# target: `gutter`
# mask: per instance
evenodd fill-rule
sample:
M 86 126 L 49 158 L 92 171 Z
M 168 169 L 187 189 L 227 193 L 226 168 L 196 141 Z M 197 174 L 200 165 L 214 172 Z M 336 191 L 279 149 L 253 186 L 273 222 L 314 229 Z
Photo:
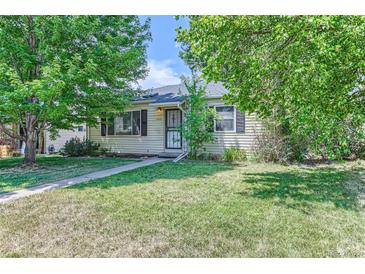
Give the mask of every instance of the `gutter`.
M 179 105 L 182 103 L 179 101 L 174 101 L 176 102 L 172 102 L 156 103 L 152 103 L 148 105 L 155 106 L 172 106 Z
M 136 101 L 131 101 L 131 104 L 141 104 L 154 102 L 154 100 L 140 100 Z
M 225 94 L 221 95 L 213 95 L 209 96 L 209 95 L 205 97 L 209 100 L 210 99 L 216 99 L 223 98 L 223 97 Z

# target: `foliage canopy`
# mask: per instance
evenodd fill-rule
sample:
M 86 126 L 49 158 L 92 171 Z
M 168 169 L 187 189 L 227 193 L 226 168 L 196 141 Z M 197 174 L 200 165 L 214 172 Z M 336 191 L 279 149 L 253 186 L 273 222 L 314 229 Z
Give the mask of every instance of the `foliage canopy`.
M 299 141 L 305 139 L 311 149 L 331 157 L 340 157 L 351 152 L 351 136 L 362 138 L 363 130 L 362 126 L 365 122 L 365 17 L 361 16 L 190 16 L 190 29 L 177 29 L 178 34 L 177 39 L 183 46 L 182 56 L 191 67 L 200 71 L 208 81 L 221 81 L 230 92 L 225 99 L 235 104 L 243 111 L 256 112 L 262 117 L 279 117 L 281 123 L 285 124 L 293 137 Z
M 149 20 L 142 24 L 137 16 L 1 16 L 0 24 L 0 125 L 7 134 L 26 142 L 28 152 L 34 154 L 36 136 L 41 131 L 45 129 L 55 133 L 59 129 L 70 129 L 76 124 L 87 123 L 94 126 L 97 122 L 97 117 L 106 112 L 117 111 L 122 111 L 130 99 L 136 92 L 136 87 L 137 80 L 145 77 L 147 71 L 146 64 L 146 42 L 151 38 L 149 30 Z M 20 124 L 25 134 L 21 136 L 15 132 L 10 132 L 5 128 L 6 124 Z M 26 155 L 26 161 L 35 162 L 35 155 Z
M 203 148 L 205 143 L 211 143 L 215 141 L 212 128 L 214 120 L 217 116 L 214 109 L 208 107 L 208 104 L 206 96 L 206 87 L 194 73 L 191 79 L 183 78 L 183 82 L 188 92 L 186 101 L 187 105 L 187 110 L 184 114 L 184 121 L 182 129 L 182 133 L 187 143 L 189 149 L 190 157 L 196 158 Z

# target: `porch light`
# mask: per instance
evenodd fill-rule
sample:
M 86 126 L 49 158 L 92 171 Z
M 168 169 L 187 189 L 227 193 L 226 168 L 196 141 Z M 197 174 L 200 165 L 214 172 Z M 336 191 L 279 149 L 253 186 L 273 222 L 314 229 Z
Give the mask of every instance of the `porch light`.
M 162 112 L 162 107 L 158 107 L 157 110 L 157 112 Z

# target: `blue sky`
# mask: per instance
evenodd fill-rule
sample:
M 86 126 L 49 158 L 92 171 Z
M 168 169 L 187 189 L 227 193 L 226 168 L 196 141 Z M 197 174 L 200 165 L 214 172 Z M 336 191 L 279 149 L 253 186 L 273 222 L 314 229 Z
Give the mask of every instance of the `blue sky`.
M 175 29 L 179 26 L 186 28 L 188 25 L 188 18 L 180 18 L 177 22 L 174 16 L 141 16 L 141 20 L 145 20 L 147 17 L 151 17 L 151 24 L 152 42 L 149 43 L 149 46 L 147 51 L 148 65 L 150 71 L 148 77 L 140 83 L 143 88 L 154 88 L 166 85 L 176 84 L 180 83 L 180 75 L 190 75 L 189 69 L 179 57 L 179 48 L 177 44 L 174 40 L 176 36 Z

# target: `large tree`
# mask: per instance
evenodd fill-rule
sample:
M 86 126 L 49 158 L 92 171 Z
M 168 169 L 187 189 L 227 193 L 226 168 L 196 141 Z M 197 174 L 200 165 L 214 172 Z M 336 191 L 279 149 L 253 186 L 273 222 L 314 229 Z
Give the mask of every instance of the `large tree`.
M 97 117 L 109 112 L 122 111 L 130 99 L 136 92 L 137 80 L 143 78 L 147 74 L 146 61 L 146 41 L 150 40 L 149 20 L 142 24 L 137 16 L 0 16 L 0 128 L 10 136 L 24 141 L 26 145 L 25 164 L 34 164 L 36 159 L 36 137 L 43 130 L 48 130 L 54 133 L 61 129 L 71 129 L 75 124 L 86 123 L 92 126 L 97 123 Z M 18 124 L 25 133 L 21 135 L 8 129 L 8 124 Z
M 177 40 L 182 43 L 184 50 L 182 55 L 190 66 L 201 71 L 203 76 L 208 80 L 221 81 L 230 92 L 225 99 L 238 105 L 241 110 L 258 113 L 262 117 L 280 116 L 281 122 L 287 124 L 292 135 L 299 139 L 308 139 L 310 147 L 318 151 L 324 148 L 329 156 L 342 155 L 348 152 L 353 134 L 360 136 L 363 131 L 361 126 L 365 121 L 365 17 L 361 16 L 190 16 L 190 29 L 179 29 Z

